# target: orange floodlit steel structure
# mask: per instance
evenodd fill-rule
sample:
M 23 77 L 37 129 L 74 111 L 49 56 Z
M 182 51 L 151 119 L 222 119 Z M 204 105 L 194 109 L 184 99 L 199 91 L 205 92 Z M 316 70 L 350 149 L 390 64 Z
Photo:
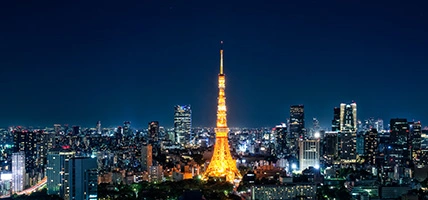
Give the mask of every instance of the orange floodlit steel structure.
M 215 142 L 213 155 L 209 165 L 202 178 L 204 180 L 211 178 L 225 178 L 229 182 L 240 181 L 242 177 L 238 170 L 236 166 L 236 161 L 232 158 L 229 147 L 228 136 L 229 129 L 227 125 L 227 113 L 225 91 L 225 75 L 223 69 L 223 47 L 221 47 L 220 52 L 220 63 L 219 84 L 218 86 L 219 90 L 218 100 L 217 121 L 215 130 L 216 136 L 216 142 Z M 223 46 L 223 41 L 221 41 L 221 45 Z

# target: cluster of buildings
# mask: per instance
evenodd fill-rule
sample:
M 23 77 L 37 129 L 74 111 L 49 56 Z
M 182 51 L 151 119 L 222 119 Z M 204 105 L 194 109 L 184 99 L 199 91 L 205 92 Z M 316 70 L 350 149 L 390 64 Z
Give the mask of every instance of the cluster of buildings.
M 248 185 L 248 191 L 241 193 L 249 199 L 296 198 L 315 199 L 321 183 L 336 189 L 337 185 L 347 185 L 348 192 L 361 199 L 379 199 L 391 193 L 382 193 L 393 188 L 404 192 L 397 193 L 397 197 L 403 195 L 414 188 L 424 189 L 419 183 L 427 178 L 428 131 L 424 130 L 420 122 L 407 121 L 406 119 L 391 119 L 387 131 L 382 120 L 367 119 L 362 122 L 357 119 L 357 103 L 350 103 L 334 108 L 331 127 L 326 130 L 320 127 L 318 120 L 314 119 L 311 127 L 305 126 L 304 105 L 294 105 L 290 107 L 290 117 L 286 122 L 272 128 L 249 129 L 245 128 L 231 128 L 229 134 L 230 149 L 233 156 L 243 176 L 242 183 Z M 209 164 L 215 142 L 215 132 L 213 128 L 195 128 L 191 126 L 191 107 L 187 106 L 175 106 L 174 121 L 174 128 L 166 129 L 156 121 L 149 122 L 147 128 L 139 129 L 133 128 L 130 122 L 124 122 L 123 126 L 112 128 L 102 128 L 99 121 L 94 128 L 82 128 L 78 126 L 56 125 L 52 128 L 33 128 L 13 127 L 0 130 L 0 196 L 18 193 L 32 188 L 45 180 L 49 194 L 55 194 L 65 199 L 98 199 L 97 185 L 102 183 L 114 185 L 119 184 L 130 184 L 146 181 L 153 183 L 168 181 L 176 181 L 201 177 Z M 340 174 L 342 169 L 348 169 L 359 174 Z M 367 172 L 362 176 L 361 171 Z

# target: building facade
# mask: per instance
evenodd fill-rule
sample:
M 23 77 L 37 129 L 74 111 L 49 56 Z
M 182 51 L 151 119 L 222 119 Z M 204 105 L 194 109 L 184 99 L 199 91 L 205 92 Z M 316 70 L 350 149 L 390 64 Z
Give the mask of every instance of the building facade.
M 299 140 L 299 165 L 301 171 L 310 167 L 319 168 L 320 152 L 320 140 L 318 139 L 308 140 L 310 139 Z
M 25 189 L 26 183 L 26 176 L 25 161 L 26 163 L 25 157 L 25 153 L 21 151 L 12 154 L 12 192 L 14 193 L 19 192 Z
M 98 200 L 98 195 L 97 189 L 98 183 L 97 162 L 96 158 L 78 157 L 74 157 L 69 160 L 69 177 L 68 179 L 70 191 L 70 200 Z
M 142 146 L 141 159 L 142 170 L 149 171 L 151 166 L 152 166 L 153 162 L 152 157 L 152 145 L 150 144 L 146 144 L 148 145 Z
M 52 195 L 57 195 L 65 200 L 69 200 L 69 184 L 68 180 L 69 176 L 69 161 L 76 153 L 72 151 L 60 150 L 53 150 L 48 153 L 47 170 L 46 169 L 47 175 L 47 194 Z
M 176 138 L 176 142 L 182 144 L 187 143 L 190 139 L 192 120 L 192 115 L 191 106 L 189 105 L 177 105 L 176 107 L 175 105 L 174 120 L 174 130 Z

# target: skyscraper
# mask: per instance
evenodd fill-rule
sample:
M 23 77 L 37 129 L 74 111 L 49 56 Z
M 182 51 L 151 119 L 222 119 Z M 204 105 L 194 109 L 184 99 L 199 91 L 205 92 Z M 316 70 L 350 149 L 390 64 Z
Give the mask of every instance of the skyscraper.
M 97 200 L 98 198 L 97 185 L 98 187 L 97 172 L 97 159 L 95 158 L 78 157 L 74 157 L 69 160 L 69 177 L 68 179 L 70 191 L 70 200 Z
M 12 188 L 13 186 L 12 191 L 14 193 L 24 190 L 26 181 L 25 179 L 26 175 L 25 162 L 25 156 L 24 152 L 20 151 L 22 152 L 17 152 L 12 154 L 12 181 L 13 179 Z
M 367 157 L 369 163 L 372 165 L 376 164 L 376 156 L 378 148 L 378 144 L 377 137 L 378 131 L 374 128 L 373 128 L 364 135 L 364 152 Z
M 343 162 L 347 163 L 356 161 L 357 152 L 356 151 L 356 132 L 349 131 L 345 130 L 345 131 L 339 133 L 339 155 L 342 161 Z
M 220 50 L 220 72 L 218 76 L 218 84 L 219 94 L 218 92 L 217 121 L 215 130 L 216 136 L 216 140 L 214 148 L 214 152 L 209 165 L 207 169 L 203 175 L 203 179 L 216 178 L 223 178 L 229 182 L 240 181 L 242 177 L 236 166 L 236 161 L 232 158 L 229 146 L 228 136 L 229 130 L 227 123 L 227 110 L 226 106 L 225 85 L 226 87 L 225 79 L 225 75 L 223 71 L 223 47 Z
M 36 164 L 37 144 L 37 138 L 36 136 L 37 132 L 35 131 L 30 131 L 17 129 L 13 131 L 13 135 L 14 145 L 13 152 L 23 152 L 25 155 L 25 164 L 26 172 L 28 173 L 32 171 L 36 168 Z
M 123 128 L 123 132 L 124 136 L 128 136 L 132 135 L 133 131 L 132 133 L 131 124 L 131 122 L 129 121 L 125 121 L 124 124 Z
M 320 150 L 320 140 L 318 139 L 308 140 L 310 139 L 302 139 L 304 140 L 299 140 L 299 164 L 300 170 L 302 170 L 306 169 L 311 166 L 315 168 L 319 168 Z
M 96 125 L 96 130 L 97 134 L 101 134 L 102 133 L 101 128 L 101 121 L 98 121 Z
M 334 131 L 331 132 L 326 132 L 324 137 L 323 140 L 323 150 L 322 155 L 326 156 L 327 161 L 331 164 L 338 155 L 338 132 Z
M 420 163 L 420 159 L 422 155 L 422 127 L 421 122 L 413 122 L 410 126 L 411 142 L 412 159 L 414 160 L 416 164 L 419 164 Z
M 294 105 L 290 106 L 290 134 L 297 138 L 306 136 L 305 135 L 305 129 L 304 110 L 304 105 Z
M 340 131 L 349 131 L 353 132 L 357 131 L 357 104 L 354 102 L 350 104 L 343 104 L 345 103 L 340 104 Z
M 47 175 L 47 194 L 52 195 L 57 195 L 66 200 L 70 200 L 69 193 L 69 184 L 68 180 L 69 176 L 69 161 L 75 154 L 75 152 L 67 150 L 62 150 L 56 149 L 58 150 L 51 150 L 48 154 L 47 158 L 48 156 L 47 171 L 46 169 Z
M 407 119 L 401 119 L 397 118 L 395 119 L 391 119 L 390 122 L 390 139 L 391 143 L 396 144 L 403 145 L 407 145 L 408 141 L 410 137 L 409 129 L 409 125 L 407 121 Z
M 384 123 L 382 119 L 378 119 L 375 123 L 375 127 L 379 133 L 384 131 Z
M 73 136 L 76 136 L 80 134 L 80 126 L 74 126 L 72 127 L 73 129 L 73 133 L 72 131 Z
M 274 129 L 276 137 L 276 153 L 279 157 L 283 157 L 288 156 L 289 153 L 287 141 L 287 127 L 284 123 L 280 125 L 277 125 Z
M 150 144 L 148 144 L 142 147 L 141 160 L 142 169 L 146 171 L 149 171 L 153 163 L 152 158 L 152 145 Z
M 332 131 L 337 132 L 335 131 L 340 131 L 340 108 L 336 107 L 334 109 L 334 117 L 332 121 Z
M 181 144 L 186 143 L 189 141 L 191 132 L 192 118 L 191 119 L 192 114 L 191 107 L 190 105 L 177 105 L 176 107 L 175 105 L 174 120 L 174 130 L 176 138 L 176 142 Z
M 148 135 L 151 141 L 158 141 L 159 135 L 159 122 L 157 121 L 151 121 L 153 122 L 149 122 L 148 127 Z

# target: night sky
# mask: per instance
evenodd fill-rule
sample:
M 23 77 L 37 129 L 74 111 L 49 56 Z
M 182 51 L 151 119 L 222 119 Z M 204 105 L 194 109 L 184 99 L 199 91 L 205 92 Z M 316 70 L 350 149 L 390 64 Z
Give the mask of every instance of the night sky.
M 289 118 L 289 106 L 293 104 L 305 104 L 306 124 L 312 126 L 312 117 L 318 117 L 324 127 L 330 127 L 334 107 L 342 102 L 349 103 L 353 100 L 357 102 L 359 119 L 371 117 L 383 118 L 386 126 L 391 117 L 405 117 L 411 120 L 421 120 L 423 125 L 428 125 L 427 83 L 428 67 L 428 1 L 357 1 L 353 0 L 321 1 L 187 1 L 183 0 L 167 1 L 162 0 L 118 1 L 86 1 L 0 1 L 0 8 L 0 126 L 33 125 L 52 126 L 56 123 L 94 127 L 99 119 L 104 126 L 116 126 L 129 119 L 134 127 L 146 127 L 149 121 L 156 120 L 166 127 L 173 127 L 173 106 L 179 104 L 191 104 L 193 111 L 193 126 L 214 126 L 216 116 L 217 76 L 219 69 L 219 41 L 224 40 L 225 56 L 226 90 L 229 127 L 244 126 L 250 127 L 273 126 Z

